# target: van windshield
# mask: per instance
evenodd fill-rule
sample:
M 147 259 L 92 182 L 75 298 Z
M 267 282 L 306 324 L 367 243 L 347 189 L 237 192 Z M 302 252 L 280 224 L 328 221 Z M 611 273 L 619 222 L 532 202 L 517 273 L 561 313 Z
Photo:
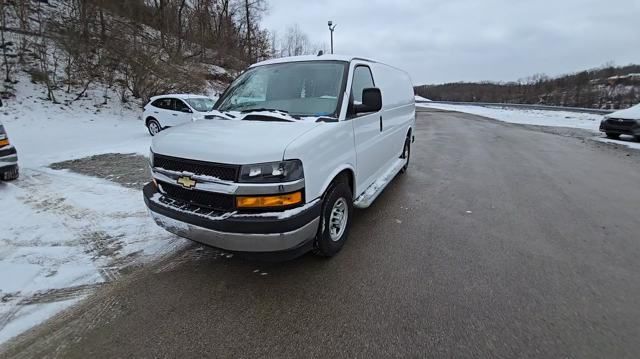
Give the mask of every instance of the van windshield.
M 219 101 L 217 111 L 228 111 L 279 110 L 293 115 L 306 116 L 337 116 L 339 101 L 348 62 L 311 61 L 265 65 L 249 69 L 232 83 L 227 91 Z

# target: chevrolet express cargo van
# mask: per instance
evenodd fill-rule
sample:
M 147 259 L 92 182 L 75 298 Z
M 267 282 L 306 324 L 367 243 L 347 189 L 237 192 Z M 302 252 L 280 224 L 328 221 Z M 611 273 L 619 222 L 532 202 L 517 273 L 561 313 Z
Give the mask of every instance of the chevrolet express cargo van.
M 161 132 L 153 139 L 150 156 L 153 179 L 144 189 L 145 202 L 157 224 L 178 235 L 207 245 L 230 251 L 298 255 L 311 250 L 322 256 L 333 256 L 341 250 L 347 239 L 355 207 L 367 208 L 398 173 L 406 171 L 409 164 L 415 121 L 414 91 L 409 76 L 399 69 L 365 58 L 325 55 L 282 58 L 254 64 L 233 82 L 215 105 L 215 116 Z

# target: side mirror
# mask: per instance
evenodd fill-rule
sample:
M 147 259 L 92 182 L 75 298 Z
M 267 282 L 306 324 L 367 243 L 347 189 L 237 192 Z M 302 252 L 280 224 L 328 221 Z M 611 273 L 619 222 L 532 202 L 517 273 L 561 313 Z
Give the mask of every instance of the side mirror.
M 194 112 L 190 109 L 186 107 L 184 107 L 181 111 L 185 113 L 191 113 Z
M 375 112 L 379 112 L 382 108 L 382 97 L 381 92 L 379 88 L 363 88 L 362 99 L 363 99 L 362 104 L 354 104 L 353 110 L 356 114 L 360 113 Z

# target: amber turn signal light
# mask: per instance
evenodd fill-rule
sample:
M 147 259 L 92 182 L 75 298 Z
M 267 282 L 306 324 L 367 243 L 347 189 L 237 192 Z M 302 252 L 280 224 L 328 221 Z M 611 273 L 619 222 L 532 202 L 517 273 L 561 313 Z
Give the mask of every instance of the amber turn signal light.
M 280 207 L 284 207 L 298 204 L 302 202 L 302 193 L 300 192 L 281 195 L 267 196 L 242 196 L 236 197 L 236 204 L 238 208 L 261 208 Z

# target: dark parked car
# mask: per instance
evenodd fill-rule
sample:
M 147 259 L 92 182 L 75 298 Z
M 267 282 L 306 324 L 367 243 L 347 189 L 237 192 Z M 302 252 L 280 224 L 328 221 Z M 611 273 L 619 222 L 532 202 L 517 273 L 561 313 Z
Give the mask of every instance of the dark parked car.
M 19 175 L 17 152 L 14 146 L 10 144 L 8 137 L 1 122 L 0 123 L 0 180 L 8 181 L 17 179 Z
M 607 137 L 614 139 L 618 138 L 622 135 L 629 135 L 634 136 L 637 141 L 640 141 L 640 104 L 639 104 L 628 109 L 618 111 L 611 114 L 607 115 L 600 125 L 600 131 L 606 133 Z
M 11 145 L 7 134 L 2 123 L 0 121 L 0 180 L 8 181 L 17 179 L 19 175 L 18 161 L 17 152 L 14 146 Z M 2 103 L 0 99 L 0 107 L 2 107 Z

